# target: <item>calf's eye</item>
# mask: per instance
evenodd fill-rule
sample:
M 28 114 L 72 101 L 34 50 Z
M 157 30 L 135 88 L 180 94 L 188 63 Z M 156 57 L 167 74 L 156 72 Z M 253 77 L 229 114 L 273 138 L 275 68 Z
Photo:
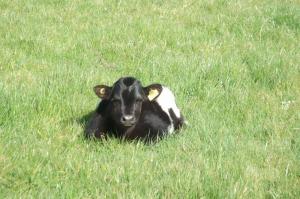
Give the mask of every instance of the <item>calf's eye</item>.
M 112 102 L 116 104 L 116 103 L 120 103 L 121 101 L 118 99 L 112 99 Z

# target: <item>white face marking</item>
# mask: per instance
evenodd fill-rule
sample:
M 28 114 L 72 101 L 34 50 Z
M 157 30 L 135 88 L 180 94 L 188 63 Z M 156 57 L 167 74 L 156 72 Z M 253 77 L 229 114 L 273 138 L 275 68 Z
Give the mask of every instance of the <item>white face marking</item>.
M 173 120 L 172 119 L 169 113 L 169 109 L 172 109 L 174 112 L 177 118 L 180 118 L 180 111 L 177 106 L 175 102 L 175 98 L 173 94 L 169 88 L 163 86 L 161 94 L 155 99 L 155 100 L 166 114 L 167 114 L 171 122 L 171 124 L 168 129 L 168 132 L 171 134 L 174 130 Z

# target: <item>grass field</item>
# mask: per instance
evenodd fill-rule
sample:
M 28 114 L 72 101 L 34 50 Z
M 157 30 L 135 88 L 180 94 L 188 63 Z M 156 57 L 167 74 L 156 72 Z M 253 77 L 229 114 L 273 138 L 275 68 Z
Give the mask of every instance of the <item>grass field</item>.
M 300 18 L 300 5 L 298 0 L 260 0 L 244 1 L 240 0 L 168 1 L 155 0 L 151 1 L 51 0 L 40 0 L 14 1 L 0 0 L 0 198 L 300 198 Z M 138 77 L 145 86 L 151 83 L 159 82 L 170 87 L 176 95 L 178 104 L 190 125 L 178 134 L 153 145 L 124 142 L 113 138 L 103 142 L 88 141 L 83 138 L 83 129 L 89 112 L 94 110 L 99 100 L 91 88 L 98 83 L 111 84 L 120 77 L 128 75 Z

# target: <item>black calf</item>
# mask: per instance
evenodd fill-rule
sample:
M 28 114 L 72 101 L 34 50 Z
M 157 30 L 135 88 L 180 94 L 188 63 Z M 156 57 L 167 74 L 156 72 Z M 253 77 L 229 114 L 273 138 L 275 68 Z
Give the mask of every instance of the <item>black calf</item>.
M 139 81 L 132 77 L 126 77 L 120 79 L 111 87 L 103 85 L 98 85 L 93 88 L 95 92 L 102 100 L 97 108 L 86 129 L 86 136 L 89 137 L 94 136 L 98 138 L 106 137 L 109 134 L 127 139 L 154 139 L 163 135 L 172 133 L 174 129 L 178 129 L 183 125 L 184 120 L 179 110 L 176 105 L 174 96 L 169 89 L 159 84 L 153 84 L 144 88 Z

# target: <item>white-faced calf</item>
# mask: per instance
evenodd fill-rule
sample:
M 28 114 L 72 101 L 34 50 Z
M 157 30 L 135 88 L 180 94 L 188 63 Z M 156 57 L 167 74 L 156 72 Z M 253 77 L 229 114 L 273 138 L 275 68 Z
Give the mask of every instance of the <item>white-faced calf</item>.
M 94 87 L 94 91 L 98 97 L 102 99 L 90 121 L 86 129 L 86 136 L 89 137 L 103 138 L 110 134 L 119 137 L 127 139 L 139 139 L 152 140 L 165 135 L 170 134 L 181 127 L 184 123 L 184 119 L 175 103 L 175 98 L 172 92 L 168 88 L 158 84 L 153 84 L 146 87 L 143 87 L 139 81 L 132 77 L 126 77 L 120 79 L 111 87 L 103 85 L 98 85 Z

